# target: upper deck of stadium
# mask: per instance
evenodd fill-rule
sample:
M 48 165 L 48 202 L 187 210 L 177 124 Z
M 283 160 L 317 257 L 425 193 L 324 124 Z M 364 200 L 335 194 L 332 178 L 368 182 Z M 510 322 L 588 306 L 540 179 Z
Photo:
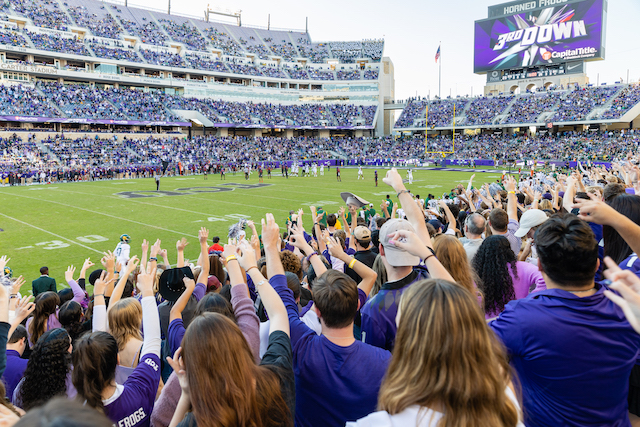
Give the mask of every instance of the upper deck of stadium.
M 307 31 L 264 29 L 213 22 L 198 18 L 169 14 L 158 11 L 92 0 L 9 0 L 0 4 L 0 50 L 36 55 L 46 64 L 48 58 L 58 58 L 67 60 L 60 67 L 74 69 L 86 67 L 87 63 L 96 65 L 95 70 L 103 71 L 107 69 L 101 62 L 126 67 L 121 74 L 142 74 L 148 77 L 167 77 L 160 70 L 172 71 L 173 78 L 185 77 L 183 73 L 196 72 L 227 76 L 240 75 L 282 80 L 331 81 L 375 80 L 378 76 L 378 64 L 383 56 L 384 40 L 313 42 Z

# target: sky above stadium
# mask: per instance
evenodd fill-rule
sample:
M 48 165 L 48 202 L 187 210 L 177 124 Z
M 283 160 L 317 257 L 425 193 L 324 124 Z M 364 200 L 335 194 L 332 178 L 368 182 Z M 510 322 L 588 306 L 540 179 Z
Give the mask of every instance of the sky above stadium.
M 309 32 L 313 41 L 361 40 L 365 38 L 385 38 L 385 54 L 395 63 L 396 99 L 404 99 L 411 96 L 438 95 L 438 67 L 434 60 L 439 43 L 442 42 L 442 96 L 481 94 L 486 81 L 486 76 L 473 74 L 474 21 L 487 17 L 487 7 L 503 2 L 482 0 L 436 1 L 413 1 L 391 2 L 379 0 L 362 1 L 326 0 L 319 2 L 311 2 L 292 0 L 223 0 L 210 5 L 223 9 L 242 10 L 243 25 L 266 26 L 271 13 L 271 28 L 305 29 L 305 18 L 309 17 Z M 627 69 L 632 82 L 640 82 L 640 46 L 636 39 L 640 16 L 640 0 L 609 0 L 605 60 L 586 64 L 586 71 L 592 83 L 612 83 L 627 79 Z M 173 13 L 203 16 L 208 2 L 200 0 L 172 0 Z M 129 4 L 167 10 L 167 1 L 135 0 Z

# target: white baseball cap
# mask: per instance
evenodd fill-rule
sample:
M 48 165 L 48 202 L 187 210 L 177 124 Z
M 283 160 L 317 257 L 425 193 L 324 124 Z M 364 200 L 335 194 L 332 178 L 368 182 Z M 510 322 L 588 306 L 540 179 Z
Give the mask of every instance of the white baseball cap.
M 530 209 L 521 216 L 519 229 L 513 234 L 517 237 L 521 238 L 527 235 L 531 228 L 538 226 L 545 222 L 548 218 L 547 214 L 543 211 L 538 209 Z

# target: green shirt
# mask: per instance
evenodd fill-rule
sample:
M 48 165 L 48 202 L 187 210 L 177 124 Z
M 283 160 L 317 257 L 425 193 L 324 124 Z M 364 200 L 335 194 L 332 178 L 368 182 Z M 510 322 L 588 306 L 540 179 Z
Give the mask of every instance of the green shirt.
M 325 211 L 321 208 L 320 207 L 317 211 L 317 215 L 318 223 L 324 226 L 325 227 L 327 227 L 327 215 Z
M 376 213 L 376 210 L 372 207 L 367 210 L 365 210 L 365 220 L 367 224 L 367 226 L 371 219 L 371 218 L 375 217 Z

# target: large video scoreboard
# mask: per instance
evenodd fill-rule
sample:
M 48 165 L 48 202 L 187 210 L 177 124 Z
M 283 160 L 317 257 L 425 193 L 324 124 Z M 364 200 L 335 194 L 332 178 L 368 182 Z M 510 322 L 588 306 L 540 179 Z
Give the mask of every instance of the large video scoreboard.
M 475 22 L 474 72 L 480 74 L 501 70 L 549 66 L 575 61 L 585 61 L 602 60 L 605 56 L 605 47 L 607 0 L 522 0 L 489 7 L 489 18 Z

